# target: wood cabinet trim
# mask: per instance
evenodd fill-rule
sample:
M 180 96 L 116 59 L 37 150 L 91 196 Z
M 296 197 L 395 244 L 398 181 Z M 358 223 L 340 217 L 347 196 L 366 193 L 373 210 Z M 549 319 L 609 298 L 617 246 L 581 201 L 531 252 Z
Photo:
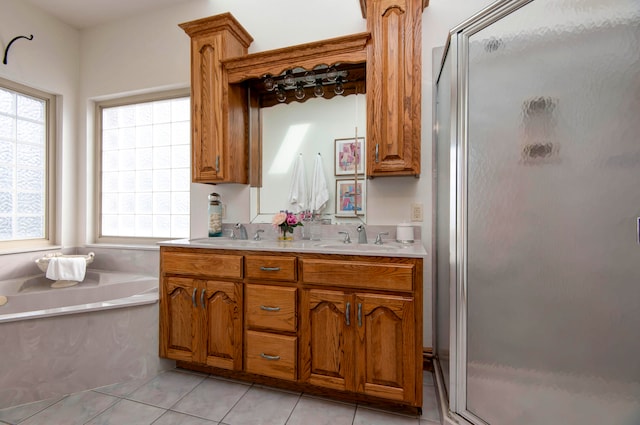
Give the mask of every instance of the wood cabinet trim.
M 372 35 L 367 32 L 350 35 L 267 51 L 250 54 L 239 57 L 224 59 L 222 63 L 228 74 L 228 80 L 230 84 L 236 84 L 252 78 L 261 78 L 266 74 L 278 75 L 292 67 L 302 67 L 306 69 L 311 69 L 317 65 L 323 64 L 330 65 L 340 62 L 356 63 L 365 62 L 367 58 L 367 43 Z

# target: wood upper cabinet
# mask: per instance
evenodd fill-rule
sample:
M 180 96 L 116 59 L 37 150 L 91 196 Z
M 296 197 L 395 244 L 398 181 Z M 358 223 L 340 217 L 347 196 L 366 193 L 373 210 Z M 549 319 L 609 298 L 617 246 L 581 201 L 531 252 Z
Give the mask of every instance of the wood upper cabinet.
M 372 37 L 367 57 L 367 176 L 420 175 L 421 118 L 421 16 L 424 5 L 422 0 L 366 0 L 366 11 L 367 25 Z
M 248 183 L 248 171 L 249 121 L 246 88 L 241 85 L 229 85 L 226 71 L 220 62 L 227 58 L 245 55 L 249 46 L 253 39 L 230 13 L 222 14 L 179 25 L 191 38 L 191 75 L 192 181 L 202 183 Z

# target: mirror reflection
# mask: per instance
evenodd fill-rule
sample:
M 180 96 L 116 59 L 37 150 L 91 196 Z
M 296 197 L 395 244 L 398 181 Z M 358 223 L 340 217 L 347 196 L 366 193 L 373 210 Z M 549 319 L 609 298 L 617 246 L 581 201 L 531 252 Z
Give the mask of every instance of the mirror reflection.
M 252 188 L 251 204 L 252 222 L 270 222 L 273 215 L 282 210 L 297 212 L 301 210 L 314 210 L 323 219 L 331 219 L 331 223 L 366 220 L 366 181 L 364 177 L 366 132 L 366 98 L 364 94 L 344 96 L 336 96 L 331 99 L 313 98 L 303 103 L 295 102 L 260 109 L 262 149 L 262 188 Z M 316 181 L 324 180 L 325 184 L 314 184 L 314 176 Z M 323 199 L 327 200 L 320 209 L 313 208 L 322 204 Z M 327 194 L 323 196 L 323 185 Z M 320 203 L 314 201 L 320 198 Z

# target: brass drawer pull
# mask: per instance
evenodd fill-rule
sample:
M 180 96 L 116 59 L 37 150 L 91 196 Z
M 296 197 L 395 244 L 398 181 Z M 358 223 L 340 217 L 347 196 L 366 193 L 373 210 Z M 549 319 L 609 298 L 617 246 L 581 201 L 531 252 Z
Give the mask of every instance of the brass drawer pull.
M 260 270 L 265 271 L 280 271 L 280 267 L 266 267 L 262 266 L 261 265 Z
M 264 353 L 260 353 L 260 356 L 265 359 L 267 360 L 274 361 L 280 360 L 280 356 L 275 355 L 277 356 L 268 355 Z
M 280 307 L 272 307 L 261 305 L 260 308 L 265 311 L 274 312 L 280 311 Z

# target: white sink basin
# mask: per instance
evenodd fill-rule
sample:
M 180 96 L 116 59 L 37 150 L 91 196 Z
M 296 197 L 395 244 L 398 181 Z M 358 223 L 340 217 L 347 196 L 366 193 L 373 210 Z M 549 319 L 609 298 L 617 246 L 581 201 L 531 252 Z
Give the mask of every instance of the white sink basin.
M 262 239 L 258 240 L 249 239 L 247 240 L 233 239 L 229 238 L 211 237 L 213 238 L 207 238 L 191 239 L 189 242 L 197 244 L 206 244 L 214 246 L 230 245 L 237 246 L 247 246 L 263 244 L 266 241 Z
M 330 250 L 360 251 L 395 251 L 399 249 L 399 246 L 393 245 L 389 245 L 381 244 L 383 245 L 367 244 L 360 244 L 330 243 L 320 243 L 315 246 Z

